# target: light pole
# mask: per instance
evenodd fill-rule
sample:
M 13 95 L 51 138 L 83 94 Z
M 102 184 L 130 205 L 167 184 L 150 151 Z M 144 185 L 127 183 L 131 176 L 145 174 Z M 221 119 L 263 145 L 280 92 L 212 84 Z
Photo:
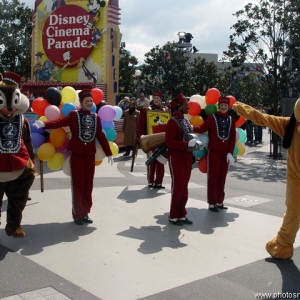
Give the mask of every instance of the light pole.
M 141 70 L 137 69 L 135 70 L 136 84 L 136 99 L 138 99 L 139 89 L 139 77 L 140 77 L 142 73 Z

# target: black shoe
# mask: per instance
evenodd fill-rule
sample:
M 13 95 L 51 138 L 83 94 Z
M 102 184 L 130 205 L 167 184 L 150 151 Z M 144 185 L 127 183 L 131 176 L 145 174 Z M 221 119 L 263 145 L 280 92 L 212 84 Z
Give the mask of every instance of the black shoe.
M 75 224 L 80 225 L 84 225 L 84 223 L 83 219 L 75 219 L 74 222 Z
M 153 188 L 161 189 L 165 189 L 164 185 L 163 187 L 162 184 L 154 184 Z
M 183 222 L 182 221 L 178 219 L 175 221 L 173 221 L 169 219 L 169 222 L 173 224 L 174 225 L 179 226 L 183 226 Z
M 193 222 L 187 218 L 183 219 L 185 220 L 179 220 L 184 224 L 189 224 L 189 225 L 193 224 Z
M 155 184 L 152 183 L 148 184 L 148 186 L 149 188 L 153 188 L 155 186 L 153 185 Z
M 131 154 L 129 153 L 124 153 L 123 156 L 129 156 Z
M 229 208 L 225 206 L 224 206 L 222 202 L 222 205 L 216 205 L 216 206 L 218 209 L 222 209 L 226 210 Z
M 213 206 L 215 207 L 209 207 L 209 210 L 213 212 L 219 212 L 219 211 L 216 205 Z
M 29 195 L 27 199 L 28 201 L 32 200 L 32 199 Z
M 93 220 L 92 220 L 87 216 L 83 218 L 83 222 L 85 223 L 92 224 L 93 222 Z

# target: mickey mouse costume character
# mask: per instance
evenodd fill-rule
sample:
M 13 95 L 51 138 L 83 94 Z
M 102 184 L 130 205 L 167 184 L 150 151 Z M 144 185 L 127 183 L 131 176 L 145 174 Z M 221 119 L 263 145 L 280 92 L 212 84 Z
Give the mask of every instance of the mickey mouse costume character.
M 193 129 L 198 133 L 203 133 L 208 131 L 209 139 L 207 157 L 207 199 L 210 211 L 217 212 L 221 209 L 227 209 L 227 207 L 223 205 L 225 194 L 224 190 L 228 169 L 228 163 L 234 164 L 234 159 L 232 155 L 233 153 L 236 140 L 236 131 L 235 120 L 228 114 L 230 98 L 221 96 L 219 100 L 219 112 L 209 115 L 202 126 L 196 131 L 196 127 Z
M 38 121 L 33 125 L 38 128 L 53 129 L 69 126 L 72 133 L 71 139 L 68 145 L 68 149 L 71 153 L 70 158 L 71 188 L 72 192 L 72 214 L 75 224 L 82 225 L 85 223 L 94 223 L 88 216 L 92 206 L 92 199 L 93 181 L 95 169 L 95 162 L 96 146 L 95 139 L 97 138 L 104 152 L 108 158 L 109 163 L 113 164 L 112 153 L 105 135 L 102 130 L 102 127 L 99 115 L 90 111 L 93 104 L 92 91 L 88 89 L 84 89 L 78 94 L 81 107 L 79 111 L 76 110 L 72 111 L 65 117 L 44 122 Z
M 193 157 L 192 150 L 197 144 L 197 149 L 200 149 L 202 145 L 201 141 L 196 138 L 192 138 L 188 142 L 185 135 L 193 133 L 193 128 L 188 120 L 184 118 L 184 114 L 187 114 L 189 109 L 187 101 L 183 94 L 178 94 L 170 103 L 173 115 L 167 124 L 165 131 L 165 142 L 168 149 L 168 162 L 172 181 L 171 188 L 171 202 L 169 218 L 170 223 L 179 226 L 186 224 L 193 224 L 193 222 L 186 217 L 187 213 L 186 208 L 185 209 L 188 199 L 188 185 L 190 178 L 192 169 Z
M 153 111 L 164 111 L 161 101 L 162 93 L 161 91 L 154 91 L 153 94 L 153 99 L 151 103 L 150 107 L 144 107 L 140 112 L 140 116 L 138 121 L 137 130 L 137 137 L 139 140 L 141 136 L 149 134 L 147 130 L 147 112 L 149 109 Z M 155 160 L 150 164 L 148 172 L 148 185 L 150 188 L 154 188 L 163 189 L 165 188 L 162 184 L 164 176 L 164 164 L 163 164 L 156 160 Z
M 25 236 L 25 233 L 21 227 L 22 213 L 26 205 L 30 188 L 35 178 L 34 155 L 31 139 L 30 126 L 28 121 L 23 115 L 28 109 L 29 105 L 29 101 L 27 97 L 21 93 L 19 88 L 21 81 L 21 77 L 17 74 L 13 72 L 6 72 L 3 77 L 0 73 L 0 162 L 0 210 L 5 192 L 8 200 L 7 209 L 7 223 L 5 229 L 7 235 L 17 238 Z M 1 210 L 0 211 L 0 225 L 1 223 Z

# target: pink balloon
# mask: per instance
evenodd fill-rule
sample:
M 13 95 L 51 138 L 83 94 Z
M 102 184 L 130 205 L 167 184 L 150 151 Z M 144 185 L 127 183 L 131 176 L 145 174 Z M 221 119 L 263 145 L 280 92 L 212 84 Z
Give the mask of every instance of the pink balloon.
M 60 117 L 60 111 L 58 107 L 54 105 L 51 105 L 45 108 L 45 115 L 47 119 L 47 120 L 51 120 L 56 119 Z
M 112 121 L 116 116 L 116 111 L 113 106 L 109 105 L 104 105 L 106 106 L 102 106 L 98 112 L 98 114 L 102 120 L 107 121 Z

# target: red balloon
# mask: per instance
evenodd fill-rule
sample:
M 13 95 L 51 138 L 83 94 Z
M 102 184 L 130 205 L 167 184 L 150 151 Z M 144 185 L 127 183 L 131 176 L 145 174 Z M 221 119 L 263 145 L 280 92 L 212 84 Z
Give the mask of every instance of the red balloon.
M 219 90 L 215 88 L 213 88 L 209 89 L 206 93 L 205 98 L 207 106 L 209 104 L 216 104 L 218 102 L 221 95 L 220 91 Z
M 235 97 L 231 95 L 229 95 L 225 97 L 231 98 L 230 99 L 230 103 L 229 104 L 230 108 L 232 108 L 236 101 Z
M 238 127 L 242 126 L 245 122 L 245 118 L 242 116 L 240 116 L 239 120 L 237 120 L 235 124 L 236 124 L 236 127 Z
M 200 159 L 198 162 L 198 166 L 199 170 L 203 173 L 207 173 L 207 155 L 206 155 L 201 158 Z
M 196 101 L 191 100 L 191 101 L 188 102 L 189 109 L 188 113 L 193 116 L 195 116 L 199 115 L 200 111 L 201 111 L 201 107 L 199 103 Z
M 42 98 L 38 98 L 34 99 L 31 106 L 33 110 L 36 114 L 40 116 L 44 116 L 45 111 L 46 107 L 48 107 L 50 105 L 47 100 L 46 100 Z
M 97 88 L 93 88 L 95 89 L 92 89 L 92 93 L 93 101 L 96 105 L 100 104 L 103 99 L 103 97 L 104 95 L 102 90 Z

